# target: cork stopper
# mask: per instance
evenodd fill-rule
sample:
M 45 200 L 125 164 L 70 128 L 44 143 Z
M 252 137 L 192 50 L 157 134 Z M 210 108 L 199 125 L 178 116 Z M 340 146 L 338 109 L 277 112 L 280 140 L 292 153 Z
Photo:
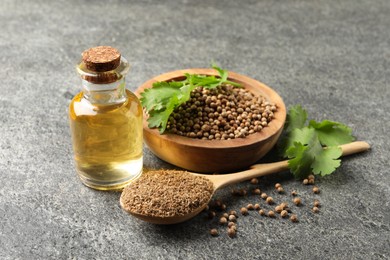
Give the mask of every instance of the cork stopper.
M 116 69 L 120 64 L 121 55 L 119 51 L 115 48 L 108 46 L 99 46 L 95 47 L 85 50 L 82 54 L 82 59 L 87 69 L 96 72 L 104 72 Z

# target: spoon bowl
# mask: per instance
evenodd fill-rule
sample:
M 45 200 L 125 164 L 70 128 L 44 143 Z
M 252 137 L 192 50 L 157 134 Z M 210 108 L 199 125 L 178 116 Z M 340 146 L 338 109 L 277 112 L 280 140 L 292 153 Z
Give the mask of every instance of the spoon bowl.
M 208 200 L 208 202 L 202 205 L 193 211 L 185 215 L 168 217 L 157 217 L 138 214 L 127 209 L 122 200 L 122 196 L 121 195 L 120 203 L 121 207 L 127 212 L 135 217 L 147 222 L 155 224 L 160 224 L 165 225 L 170 224 L 174 224 L 186 221 L 194 217 L 204 210 L 214 193 L 219 189 L 228 185 L 241 182 L 249 179 L 283 171 L 288 170 L 288 160 L 271 163 L 253 165 L 251 169 L 231 174 L 212 175 L 192 173 L 188 172 L 188 174 L 193 174 L 197 176 L 201 176 L 213 183 L 213 192 Z M 368 150 L 370 147 L 368 143 L 362 141 L 358 141 L 338 146 L 342 149 L 342 156 L 346 156 L 352 154 Z

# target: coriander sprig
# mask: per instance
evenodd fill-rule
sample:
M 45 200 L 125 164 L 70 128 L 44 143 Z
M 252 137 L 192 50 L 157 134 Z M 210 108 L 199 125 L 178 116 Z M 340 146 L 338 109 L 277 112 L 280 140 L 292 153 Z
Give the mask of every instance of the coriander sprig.
M 285 129 L 285 136 L 279 141 L 279 150 L 282 156 L 289 159 L 288 164 L 291 171 L 296 178 L 304 178 L 312 173 L 323 176 L 333 173 L 339 167 L 341 163 L 340 157 L 342 152 L 338 145 L 352 142 L 354 138 L 351 133 L 353 131 L 347 126 L 338 122 L 326 120 L 319 122 L 312 120 L 306 126 L 307 118 L 307 112 L 300 106 L 298 105 L 291 108 L 288 113 Z
M 201 86 L 205 88 L 212 89 L 224 84 L 229 84 L 235 86 L 240 87 L 240 84 L 228 80 L 228 72 L 214 65 L 212 66 L 218 73 L 220 77 L 185 73 L 185 80 L 180 81 L 164 82 L 155 82 L 152 88 L 146 89 L 141 95 L 141 100 L 142 105 L 149 114 L 148 123 L 149 128 L 158 128 L 161 134 L 165 131 L 169 117 L 176 108 L 190 99 L 191 91 Z

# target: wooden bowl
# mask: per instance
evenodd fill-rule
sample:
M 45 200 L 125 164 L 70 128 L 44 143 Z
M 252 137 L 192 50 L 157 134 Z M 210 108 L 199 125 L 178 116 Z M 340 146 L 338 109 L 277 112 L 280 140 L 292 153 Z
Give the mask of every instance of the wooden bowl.
M 195 172 L 204 173 L 227 172 L 231 172 L 246 168 L 255 163 L 269 151 L 274 146 L 282 131 L 286 117 L 286 110 L 285 105 L 282 99 L 274 90 L 262 83 L 251 78 L 232 72 L 228 72 L 229 80 L 239 83 L 254 94 L 260 94 L 265 97 L 269 102 L 277 104 L 277 110 L 274 114 L 274 119 L 265 127 L 259 132 L 249 135 L 244 138 L 240 138 L 229 140 L 204 140 L 185 137 L 169 133 L 160 134 L 158 129 L 149 129 L 147 121 L 147 115 L 144 114 L 143 130 L 144 136 L 144 141 L 151 151 L 159 158 L 176 166 Z M 166 73 L 155 77 L 142 84 L 135 92 L 138 97 L 147 88 L 151 88 L 154 82 L 163 81 L 182 80 L 184 73 L 208 75 L 219 75 L 214 69 L 187 69 Z

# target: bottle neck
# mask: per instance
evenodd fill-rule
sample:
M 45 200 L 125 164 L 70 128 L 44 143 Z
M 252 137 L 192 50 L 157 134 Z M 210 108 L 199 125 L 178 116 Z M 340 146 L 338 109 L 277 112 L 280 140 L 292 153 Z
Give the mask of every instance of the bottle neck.
M 127 97 L 125 83 L 125 79 L 123 76 L 121 79 L 111 83 L 105 84 L 98 84 L 92 83 L 86 80 L 82 80 L 82 85 L 84 98 L 93 104 L 105 105 L 116 104 L 125 102 Z

